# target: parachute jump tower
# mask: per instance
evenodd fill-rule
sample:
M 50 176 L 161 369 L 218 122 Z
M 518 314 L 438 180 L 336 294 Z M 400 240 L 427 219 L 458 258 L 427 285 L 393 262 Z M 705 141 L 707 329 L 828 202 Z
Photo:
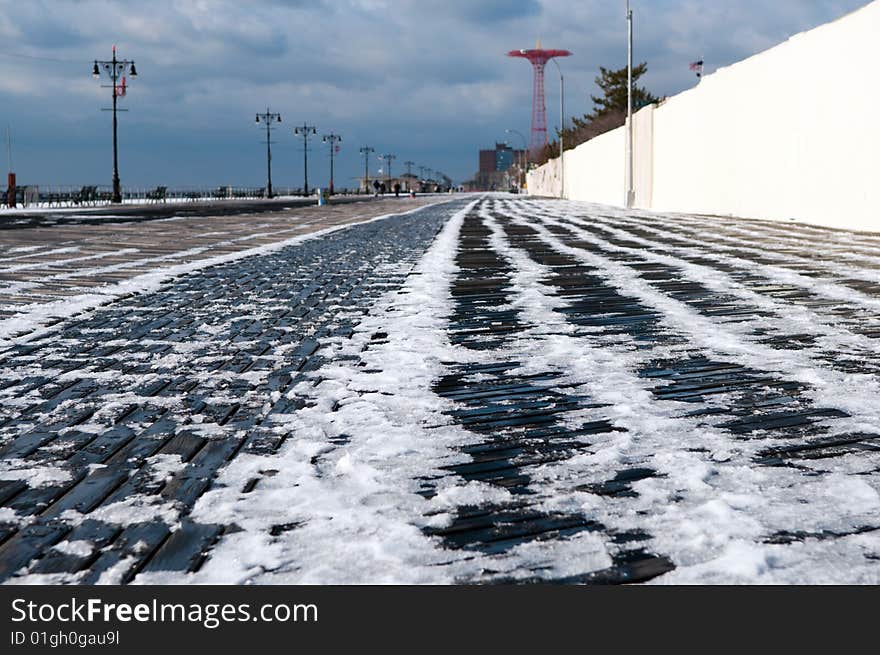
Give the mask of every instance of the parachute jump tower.
M 529 151 L 532 156 L 537 155 L 548 143 L 544 86 L 544 69 L 547 62 L 554 58 L 570 56 L 572 53 L 566 50 L 560 50 L 542 49 L 539 41 L 535 49 L 528 50 L 524 49 L 510 51 L 507 56 L 527 59 L 532 64 L 534 71 L 534 83 L 532 117 Z

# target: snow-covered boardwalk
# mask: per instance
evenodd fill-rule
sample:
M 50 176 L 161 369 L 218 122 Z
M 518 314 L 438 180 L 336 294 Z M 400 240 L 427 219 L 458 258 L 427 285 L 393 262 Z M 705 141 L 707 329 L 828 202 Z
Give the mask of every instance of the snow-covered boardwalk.
M 214 263 L 231 260 L 270 247 L 280 247 L 306 235 L 363 220 L 368 217 L 413 209 L 437 201 L 429 197 L 358 202 L 347 199 L 319 209 L 300 199 L 215 203 L 193 206 L 156 205 L 120 208 L 115 214 L 110 210 L 77 211 L 47 210 L 37 213 L 0 213 L 0 342 L 22 332 L 122 296 L 152 288 L 171 273 L 184 273 Z
M 0 351 L 0 578 L 9 582 L 381 583 L 508 582 L 880 582 L 880 352 L 880 237 L 783 224 L 620 212 L 603 206 L 497 197 L 457 201 L 348 228 L 306 242 L 187 273 L 151 292 L 127 297 L 7 343 Z

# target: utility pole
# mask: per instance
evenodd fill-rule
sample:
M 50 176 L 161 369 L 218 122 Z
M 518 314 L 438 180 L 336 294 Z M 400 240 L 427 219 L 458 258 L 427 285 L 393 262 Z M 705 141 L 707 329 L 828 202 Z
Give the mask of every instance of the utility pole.
M 561 125 L 559 137 L 560 145 L 561 190 L 561 198 L 565 199 L 565 158 L 564 154 L 565 150 L 564 145 L 565 115 L 565 107 L 564 77 L 560 66 L 555 58 L 550 60 L 556 65 L 559 72 L 560 80 L 560 125 Z
M 271 199 L 273 195 L 271 173 L 271 130 L 274 122 L 280 123 L 282 119 L 280 113 L 273 113 L 267 108 L 266 112 L 262 114 L 256 114 L 256 124 L 260 124 L 261 120 L 265 124 L 266 134 L 267 156 L 267 180 L 266 197 Z
M 369 146 L 364 146 L 359 149 L 359 151 L 364 157 L 364 184 L 365 192 L 369 194 L 369 158 L 371 154 L 375 152 L 375 149 Z
M 121 189 L 118 166 L 117 115 L 117 111 L 128 111 L 117 109 L 117 99 L 126 95 L 127 86 L 124 74 L 128 67 L 130 77 L 138 76 L 134 61 L 116 59 L 116 45 L 112 49 L 112 60 L 95 60 L 92 73 L 95 78 L 100 78 L 101 68 L 107 73 L 112 83 L 109 88 L 112 88 L 112 109 L 107 109 L 103 111 L 113 111 L 113 188 L 111 201 L 117 204 L 122 202 Z M 106 84 L 101 88 L 107 88 Z M 121 77 L 121 84 L 118 83 Z
M 335 152 L 338 146 L 336 144 L 342 141 L 342 137 L 338 135 L 331 131 L 331 132 L 323 137 L 322 141 L 329 144 L 330 150 L 330 171 L 329 192 L 330 196 L 334 194 L 334 160 Z
M 303 150 L 304 154 L 304 187 L 303 192 L 305 196 L 309 196 L 308 179 L 308 140 L 310 135 L 316 135 L 316 126 L 310 126 L 304 123 L 302 126 L 298 126 L 294 128 L 294 134 L 303 138 L 304 144 Z
M 634 204 L 634 174 L 633 151 L 633 82 L 632 78 L 633 72 L 633 16 L 629 0 L 626 0 L 626 5 L 628 37 L 627 72 L 628 87 L 627 92 L 627 117 L 626 140 L 626 175 L 625 184 L 626 190 L 625 207 L 630 210 Z

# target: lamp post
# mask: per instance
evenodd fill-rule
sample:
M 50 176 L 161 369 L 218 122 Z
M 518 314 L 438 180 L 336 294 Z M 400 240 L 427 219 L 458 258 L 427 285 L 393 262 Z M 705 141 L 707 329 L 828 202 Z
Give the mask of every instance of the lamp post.
M 415 162 L 410 160 L 403 162 L 406 167 L 406 173 L 407 179 L 406 183 L 407 185 L 407 190 L 409 190 L 410 181 L 412 176 L 412 168 L 415 164 Z
M 626 140 L 626 175 L 625 184 L 626 190 L 625 207 L 630 210 L 634 204 L 634 182 L 633 145 L 633 83 L 632 79 L 633 69 L 633 15 L 630 6 L 630 0 L 626 0 L 626 11 L 628 38 L 627 71 L 627 117 Z
M 9 125 L 7 125 L 7 159 L 8 167 L 7 182 L 6 203 L 9 208 L 14 208 L 16 205 L 16 176 L 13 170 L 11 140 L 11 130 Z M 2 202 L 3 198 L 0 198 L 0 202 Z
M 365 192 L 369 194 L 369 158 L 371 154 L 375 152 L 374 148 L 367 146 L 359 148 L 359 152 L 364 156 L 364 184 Z
M 387 165 L 387 171 L 388 175 L 389 183 L 390 184 L 392 177 L 391 173 L 392 163 L 395 158 L 396 160 L 396 155 L 392 154 L 386 154 L 379 156 L 379 159 L 384 161 Z
M 266 131 L 267 159 L 267 180 L 266 197 L 271 199 L 273 195 L 271 173 L 271 130 L 275 122 L 280 123 L 282 119 L 280 113 L 273 113 L 267 108 L 266 112 L 261 114 L 256 114 L 256 124 L 264 123 Z
M 308 181 L 308 140 L 310 135 L 316 135 L 316 126 L 310 126 L 304 123 L 302 126 L 298 126 L 294 128 L 294 134 L 303 138 L 304 144 L 303 153 L 304 151 L 304 187 L 303 192 L 305 196 L 309 196 Z
M 342 137 L 331 131 L 329 134 L 323 136 L 322 142 L 329 144 L 330 154 L 330 169 L 329 192 L 330 196 L 334 194 L 334 160 L 335 152 L 338 146 L 336 144 L 342 141 Z
M 564 102 L 565 98 L 564 89 L 564 77 L 556 58 L 550 59 L 556 66 L 558 70 L 560 78 L 560 125 L 561 125 L 559 137 L 560 145 L 561 190 L 560 194 L 563 199 L 565 198 L 565 171 L 564 148 L 565 115 Z
M 515 134 L 521 138 L 523 142 L 523 149 L 520 154 L 520 159 L 525 162 L 524 166 L 521 166 L 521 171 L 523 178 L 520 184 L 520 190 L 524 187 L 525 175 L 528 169 L 528 152 L 527 141 L 524 135 L 520 132 L 514 129 L 505 129 L 505 132 L 509 134 Z
M 113 121 L 113 189 L 111 201 L 118 204 L 122 202 L 121 189 L 118 168 L 117 112 L 126 110 L 117 110 L 117 97 L 124 97 L 126 93 L 126 81 L 124 74 L 127 68 L 131 77 L 137 76 L 134 60 L 117 60 L 115 44 L 112 49 L 112 60 L 95 60 L 92 73 L 95 78 L 100 78 L 101 68 L 108 74 L 112 83 L 110 87 L 112 91 L 112 105 Z M 121 84 L 118 83 L 121 77 Z

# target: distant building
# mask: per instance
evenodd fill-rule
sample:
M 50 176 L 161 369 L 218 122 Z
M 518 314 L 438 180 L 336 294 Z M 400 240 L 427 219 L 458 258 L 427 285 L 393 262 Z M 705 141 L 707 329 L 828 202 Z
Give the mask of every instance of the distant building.
M 479 150 L 479 173 L 488 173 L 496 171 L 496 159 L 495 150 Z
M 496 148 L 495 154 L 496 162 L 496 171 L 504 172 L 514 166 L 516 157 L 515 151 L 508 147 L 501 149 Z
M 481 150 L 479 156 L 479 172 L 483 173 L 498 172 L 505 172 L 515 164 L 519 153 L 523 151 L 516 151 L 505 143 L 496 143 L 494 150 Z
M 513 149 L 505 143 L 496 143 L 494 149 L 479 150 L 479 168 L 475 178 L 466 186 L 473 190 L 508 190 L 513 187 L 518 187 L 517 181 L 520 177 L 520 173 L 525 161 L 525 151 Z

